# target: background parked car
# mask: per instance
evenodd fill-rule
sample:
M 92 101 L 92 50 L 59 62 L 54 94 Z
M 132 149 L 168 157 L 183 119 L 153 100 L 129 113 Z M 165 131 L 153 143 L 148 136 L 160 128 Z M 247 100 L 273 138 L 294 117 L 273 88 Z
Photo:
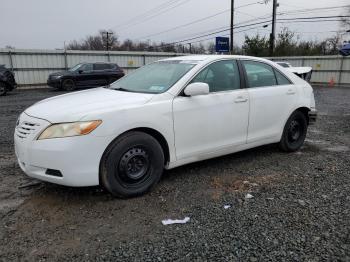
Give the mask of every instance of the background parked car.
M 276 62 L 276 63 L 285 68 L 291 72 L 295 74 L 306 81 L 309 82 L 311 81 L 312 71 L 312 67 L 293 67 L 290 63 L 286 62 Z
M 113 63 L 105 63 L 102 62 L 98 63 L 80 63 L 66 71 L 59 72 L 55 73 L 49 75 L 47 82 L 48 86 L 68 91 L 72 91 L 78 87 L 91 87 L 102 86 L 107 85 L 117 80 L 125 75 L 123 71 L 117 64 Z
M 17 87 L 17 85 L 14 77 L 14 73 L 10 70 L 5 67 L 5 65 L 0 65 L 0 96 L 4 96 L 9 91 L 11 91 Z

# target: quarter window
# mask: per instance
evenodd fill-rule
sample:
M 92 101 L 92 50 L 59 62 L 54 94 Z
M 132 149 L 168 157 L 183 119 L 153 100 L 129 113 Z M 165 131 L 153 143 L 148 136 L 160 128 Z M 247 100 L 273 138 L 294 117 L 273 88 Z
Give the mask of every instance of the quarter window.
M 248 83 L 250 88 L 256 87 L 260 87 L 271 86 L 277 85 L 277 83 L 273 68 L 270 66 L 266 64 L 260 62 L 252 61 L 242 61 L 243 64 L 246 72 L 247 76 Z
M 290 85 L 291 83 L 284 75 L 277 70 L 275 70 L 275 74 L 277 79 L 278 85 Z
M 108 64 L 94 64 L 94 70 L 105 70 L 110 69 L 110 65 Z
M 209 92 L 215 92 L 226 91 L 238 89 L 240 88 L 240 80 L 238 67 L 236 61 L 229 60 L 219 61 L 211 64 L 201 71 L 190 83 L 203 82 L 209 84 Z

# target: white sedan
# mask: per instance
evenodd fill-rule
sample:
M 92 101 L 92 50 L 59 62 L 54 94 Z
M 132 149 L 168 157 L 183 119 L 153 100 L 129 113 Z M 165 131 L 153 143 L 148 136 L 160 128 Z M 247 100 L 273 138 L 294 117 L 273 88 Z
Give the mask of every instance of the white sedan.
M 16 153 L 20 167 L 28 176 L 50 182 L 70 186 L 89 186 L 102 185 L 115 196 L 128 197 L 139 195 L 147 191 L 159 181 L 164 169 L 169 169 L 189 163 L 207 159 L 271 143 L 279 143 L 280 148 L 285 151 L 296 151 L 303 145 L 309 123 L 316 121 L 316 113 L 313 89 L 308 83 L 282 67 L 268 60 L 253 57 L 221 56 L 196 56 L 176 57 L 155 62 L 139 69 L 108 86 L 58 96 L 41 101 L 26 109 L 19 117 L 14 136 Z

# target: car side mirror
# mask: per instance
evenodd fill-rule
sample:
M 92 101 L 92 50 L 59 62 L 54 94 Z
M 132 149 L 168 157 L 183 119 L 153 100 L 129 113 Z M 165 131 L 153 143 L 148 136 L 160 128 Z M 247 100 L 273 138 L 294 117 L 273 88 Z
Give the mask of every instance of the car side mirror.
M 83 70 L 79 70 L 78 73 L 81 74 L 83 73 Z
M 184 94 L 187 96 L 191 96 L 204 95 L 209 94 L 209 86 L 207 83 L 199 82 L 195 82 L 197 83 L 192 83 L 187 86 L 184 90 Z

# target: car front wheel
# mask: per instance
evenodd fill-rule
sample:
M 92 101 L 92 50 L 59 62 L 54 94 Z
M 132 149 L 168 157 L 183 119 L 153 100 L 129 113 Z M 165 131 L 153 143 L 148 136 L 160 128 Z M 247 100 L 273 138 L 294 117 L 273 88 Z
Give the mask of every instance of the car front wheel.
M 7 92 L 7 88 L 5 83 L 1 82 L 0 83 L 0 96 L 5 96 Z
M 304 142 L 307 132 L 307 119 L 304 113 L 300 111 L 295 111 L 289 118 L 286 123 L 281 140 L 279 144 L 280 147 L 283 151 L 290 152 L 296 151 L 301 148 Z
M 62 89 L 66 91 L 71 91 L 75 90 L 76 86 L 74 81 L 71 79 L 65 79 L 64 81 L 63 79 L 62 85 Z
M 159 180 L 163 172 L 164 164 L 164 154 L 161 146 L 155 138 L 143 132 L 131 132 L 123 135 L 112 143 L 107 150 L 103 157 L 101 162 L 100 179 L 103 186 L 111 193 L 115 196 L 126 198 L 141 195 L 150 190 Z

